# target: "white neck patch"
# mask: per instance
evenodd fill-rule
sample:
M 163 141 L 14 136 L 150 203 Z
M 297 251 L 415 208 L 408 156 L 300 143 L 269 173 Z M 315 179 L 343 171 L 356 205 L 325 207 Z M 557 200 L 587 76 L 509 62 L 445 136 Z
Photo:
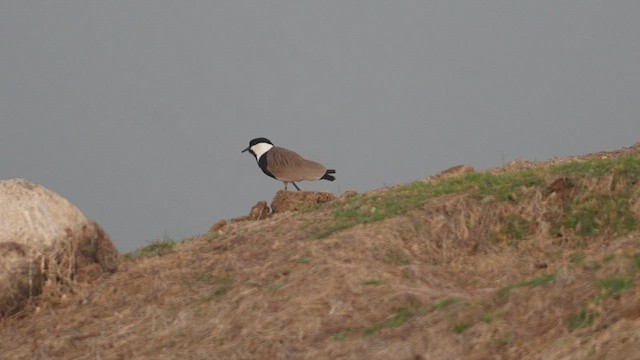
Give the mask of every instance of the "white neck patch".
M 259 161 L 260 157 L 269 150 L 273 147 L 273 145 L 266 143 L 259 143 L 254 145 L 250 148 L 255 154 L 257 160 Z

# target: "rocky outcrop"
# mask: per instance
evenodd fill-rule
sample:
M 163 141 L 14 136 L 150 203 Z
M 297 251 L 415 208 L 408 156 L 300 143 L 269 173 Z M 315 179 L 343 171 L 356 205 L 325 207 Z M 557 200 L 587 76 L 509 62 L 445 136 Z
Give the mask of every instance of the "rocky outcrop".
M 267 219 L 276 213 L 299 210 L 335 200 L 337 198 L 332 194 L 328 192 L 296 191 L 279 190 L 273 198 L 270 209 L 266 201 L 258 201 L 251 209 L 248 215 L 233 218 L 229 221 L 233 224 L 241 222 Z M 226 220 L 220 220 L 211 226 L 208 233 L 214 233 L 222 231 L 228 224 Z M 356 191 L 348 191 L 340 197 L 341 202 L 358 194 Z
M 248 215 L 238 217 L 231 219 L 231 222 L 234 223 L 245 221 L 261 220 L 267 218 L 271 216 L 271 212 L 268 206 L 266 201 L 258 201 L 251 209 Z M 215 224 L 211 227 L 210 232 L 222 229 L 226 225 L 226 221 L 222 224 L 222 220 Z
M 331 192 L 293 191 L 279 190 L 273 199 L 271 204 L 271 208 L 274 213 L 299 210 L 335 200 L 336 198 Z
M 119 255 L 111 239 L 99 225 L 85 217 L 78 208 L 57 194 L 41 186 L 22 179 L 0 180 L 0 260 L 0 314 L 9 314 L 19 309 L 27 299 L 42 292 L 44 287 L 70 288 L 78 279 L 88 281 L 105 272 L 109 273 L 117 271 Z

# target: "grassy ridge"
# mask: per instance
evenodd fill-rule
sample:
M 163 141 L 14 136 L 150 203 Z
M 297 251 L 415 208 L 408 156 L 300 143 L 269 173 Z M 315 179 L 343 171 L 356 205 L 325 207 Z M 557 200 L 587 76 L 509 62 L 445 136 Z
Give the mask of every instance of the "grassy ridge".
M 344 358 L 444 359 L 459 358 L 635 358 L 638 346 L 640 263 L 640 158 L 610 151 L 608 159 L 563 159 L 516 168 L 512 164 L 492 171 L 410 183 L 339 200 L 262 221 L 232 222 L 222 230 L 186 240 L 159 239 L 127 255 L 121 271 L 79 288 L 65 299 L 49 298 L 23 317 L 4 319 L 0 327 L 0 352 L 7 358 L 246 358 L 257 357 Z M 341 233 L 335 233 L 358 224 L 370 224 Z
M 552 227 L 556 231 L 562 226 L 574 230 L 582 236 L 594 236 L 610 230 L 618 235 L 623 234 L 638 228 L 638 221 L 630 209 L 629 199 L 632 186 L 640 179 L 640 157 L 623 157 L 614 159 L 599 159 L 575 162 L 543 168 L 529 169 L 511 173 L 494 174 L 488 173 L 474 173 L 432 181 L 418 181 L 389 189 L 385 192 L 368 196 L 362 195 L 349 199 L 346 203 L 334 205 L 333 222 L 313 235 L 316 239 L 324 238 L 335 232 L 360 224 L 374 222 L 405 213 L 423 205 L 433 198 L 449 194 L 470 193 L 473 197 L 494 201 L 519 202 L 524 189 L 534 187 L 543 188 L 557 177 L 566 177 L 571 184 L 578 184 L 578 191 L 582 190 L 580 184 L 597 181 L 606 175 L 612 176 L 611 191 L 600 193 L 589 192 L 583 195 L 577 194 L 567 206 L 562 218 Z M 516 239 L 522 238 L 528 225 L 527 221 L 514 215 L 509 220 L 507 232 Z

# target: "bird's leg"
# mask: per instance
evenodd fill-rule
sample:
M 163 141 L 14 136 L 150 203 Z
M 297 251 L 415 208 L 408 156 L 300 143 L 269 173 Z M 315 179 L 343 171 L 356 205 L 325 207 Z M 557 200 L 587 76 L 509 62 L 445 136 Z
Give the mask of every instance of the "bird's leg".
M 287 189 L 288 182 L 284 181 L 283 181 L 285 188 L 284 186 L 284 190 L 288 190 Z
M 300 191 L 301 191 L 299 187 L 297 186 L 295 182 L 292 182 L 292 183 L 297 190 Z

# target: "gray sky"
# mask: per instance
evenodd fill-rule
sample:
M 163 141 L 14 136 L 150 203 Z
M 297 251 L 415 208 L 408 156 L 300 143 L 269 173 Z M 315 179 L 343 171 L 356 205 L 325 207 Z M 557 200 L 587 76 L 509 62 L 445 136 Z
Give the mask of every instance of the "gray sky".
M 415 180 L 462 162 L 483 170 L 517 158 L 535 160 L 629 146 L 640 139 L 640 1 L 490 1 L 161 1 L 5 1 L 0 2 L 0 178 L 24 177 L 63 195 L 106 229 L 121 251 L 129 251 L 166 236 L 176 239 L 203 233 L 217 220 L 242 215 L 258 200 L 270 200 L 282 184 L 263 175 L 250 155 L 240 153 L 253 137 L 263 137 L 337 170 L 336 182 L 299 183 L 303 189 L 332 191 L 365 190 Z

